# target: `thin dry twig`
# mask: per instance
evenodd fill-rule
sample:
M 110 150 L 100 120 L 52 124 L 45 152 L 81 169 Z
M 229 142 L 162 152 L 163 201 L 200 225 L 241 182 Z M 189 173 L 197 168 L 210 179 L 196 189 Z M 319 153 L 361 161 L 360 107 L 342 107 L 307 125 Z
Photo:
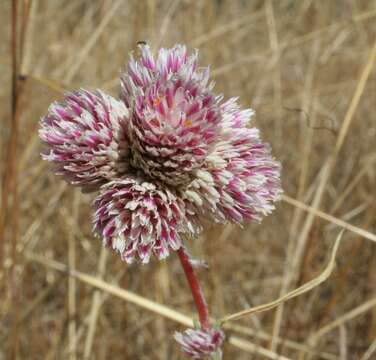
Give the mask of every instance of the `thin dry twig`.
M 77 359 L 77 350 L 75 338 L 76 338 L 76 307 L 77 309 L 76 300 L 76 279 L 72 277 L 68 277 L 68 305 L 69 323 L 68 327 L 69 347 L 69 356 L 70 360 L 74 360 Z M 69 234 L 68 241 L 68 265 L 71 270 L 75 269 L 76 265 L 76 245 L 74 229 L 72 228 Z M 78 220 L 78 215 L 80 203 L 80 193 L 77 189 L 74 194 L 73 204 L 72 209 L 72 215 L 73 219 Z M 78 224 L 75 222 L 75 227 Z
M 364 354 L 363 355 L 360 360 L 367 360 L 371 359 L 371 358 L 376 352 L 376 338 L 371 344 Z
M 0 216 L 0 273 L 3 267 L 5 232 L 6 219 L 10 194 L 10 189 L 15 188 L 14 183 L 16 176 L 16 157 L 15 155 L 17 147 L 18 137 L 18 123 L 19 117 L 17 109 L 17 105 L 19 97 L 18 80 L 18 56 L 17 47 L 18 49 L 17 34 L 18 6 L 18 1 L 14 0 L 12 3 L 11 22 L 11 53 L 12 65 L 11 100 L 11 113 L 10 136 L 7 146 L 6 157 L 6 168 L 4 172 L 2 184 Z
M 99 290 L 95 290 L 93 294 L 92 302 L 88 320 L 88 326 L 87 335 L 85 340 L 84 351 L 84 359 L 90 359 L 94 338 L 96 327 L 100 309 L 102 303 L 101 300 L 101 295 Z M 99 259 L 98 268 L 98 278 L 102 279 L 104 275 L 108 256 L 108 249 L 102 247 Z
M 335 259 L 340 242 L 343 234 L 343 229 L 338 236 L 333 247 L 330 259 L 327 266 L 320 275 L 299 287 L 289 292 L 283 296 L 271 302 L 248 309 L 223 317 L 220 321 L 221 324 L 231 321 L 237 320 L 245 316 L 270 310 L 291 299 L 311 290 L 319 285 L 328 279 L 332 272 L 335 266 Z
M 313 215 L 323 219 L 344 229 L 354 233 L 366 239 L 376 242 L 376 234 L 370 232 L 366 230 L 353 225 L 324 212 L 316 209 L 288 196 L 285 193 L 282 197 L 283 201 L 289 204 L 299 208 Z
M 347 341 L 347 332 L 346 328 L 344 324 L 341 324 L 339 327 L 339 349 L 340 359 L 343 360 L 347 360 L 347 355 L 348 351 L 347 350 L 348 346 Z
M 10 239 L 12 264 L 10 271 L 10 290 L 12 301 L 12 306 L 14 318 L 12 324 L 12 345 L 10 351 L 10 358 L 17 358 L 19 349 L 19 307 L 20 303 L 19 288 L 20 279 L 17 275 L 17 266 L 18 261 L 17 248 L 19 225 L 19 205 L 17 176 L 18 178 L 17 154 L 19 134 L 19 125 L 21 113 L 20 100 L 22 89 L 18 81 L 19 63 L 19 40 L 18 27 L 19 5 L 18 0 L 12 0 L 11 23 L 11 54 L 12 62 L 11 103 L 11 131 L 7 149 L 7 155 L 2 192 L 2 206 L 0 212 L 0 274 L 3 268 L 5 232 L 7 216 L 10 215 L 8 225 L 12 230 Z M 22 22 L 21 34 L 27 25 L 27 20 Z M 10 209 L 7 208 L 10 202 Z

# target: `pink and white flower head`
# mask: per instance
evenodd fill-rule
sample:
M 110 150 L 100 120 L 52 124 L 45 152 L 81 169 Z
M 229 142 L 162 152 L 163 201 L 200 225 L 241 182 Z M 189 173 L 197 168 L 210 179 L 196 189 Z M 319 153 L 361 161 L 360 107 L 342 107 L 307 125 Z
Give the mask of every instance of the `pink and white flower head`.
M 160 259 L 166 258 L 169 254 L 169 249 L 178 250 L 182 245 L 181 234 L 195 231 L 185 216 L 184 202 L 164 186 L 158 187 L 154 184 L 140 179 L 128 177 L 122 180 L 115 180 L 103 186 L 100 194 L 95 201 L 94 206 L 96 210 L 94 216 L 95 231 L 101 235 L 105 244 L 120 253 L 122 259 L 131 264 L 135 257 L 139 257 L 142 263 L 148 263 L 152 252 Z
M 186 48 L 180 45 L 168 50 L 162 48 L 155 59 L 151 53 L 150 49 L 147 45 L 141 47 L 141 56 L 139 61 L 135 61 L 132 56 L 127 70 L 122 76 L 122 98 L 132 112 L 129 124 L 129 136 L 132 147 L 132 163 L 136 168 L 140 168 L 149 176 L 173 186 L 187 185 L 195 177 L 194 171 L 200 168 L 208 154 L 212 151 L 221 128 L 220 96 L 216 96 L 211 92 L 213 84 L 208 84 L 209 78 L 209 68 L 198 68 L 197 63 L 198 52 L 188 57 Z
M 234 97 L 224 102 L 221 95 L 213 94 L 213 84 L 209 82 L 209 69 L 198 67 L 198 52 L 188 55 L 185 46 L 177 45 L 170 49 L 161 49 L 154 58 L 148 46 L 141 46 L 140 60 L 131 59 L 127 71 L 121 76 L 121 101 L 99 91 L 93 92 L 82 90 L 67 94 L 63 102 L 52 104 L 47 115 L 41 122 L 40 136 L 49 148 L 49 152 L 42 157 L 56 164 L 56 171 L 72 183 L 90 189 L 101 186 L 99 195 L 94 204 L 94 229 L 103 238 L 103 242 L 117 251 L 125 261 L 130 262 L 135 258 L 140 258 L 143 263 L 148 262 L 153 253 L 161 260 L 168 255 L 170 250 L 178 250 L 182 245 L 181 234 L 195 235 L 209 221 L 215 223 L 259 221 L 274 209 L 274 203 L 281 196 L 280 175 L 280 164 L 271 157 L 270 146 L 261 140 L 258 129 L 248 127 L 253 111 L 249 109 L 242 110 Z
M 47 115 L 42 120 L 39 132 L 41 139 L 49 146 L 49 151 L 42 155 L 43 159 L 56 163 L 56 174 L 64 176 L 67 181 L 74 185 L 79 185 L 87 189 L 97 188 L 104 183 L 127 172 L 129 168 L 129 150 L 125 129 L 129 114 L 125 104 L 98 90 L 94 92 L 80 90 L 72 93 L 67 93 L 63 102 L 51 104 Z
M 270 153 L 270 145 L 261 141 L 259 129 L 246 127 L 253 113 L 251 109 L 241 110 L 234 97 L 221 105 L 222 123 L 222 131 L 218 136 L 214 150 L 207 156 L 201 167 L 196 173 L 195 179 L 182 191 L 182 195 L 186 202 L 187 208 L 198 217 L 210 216 L 213 221 L 219 223 L 224 223 L 228 221 L 241 224 L 245 221 L 253 221 L 260 222 L 262 217 L 271 213 L 274 208 L 274 202 L 280 198 L 282 191 L 280 185 L 280 164 L 274 160 Z
M 194 359 L 201 359 L 209 356 L 216 359 L 221 359 L 222 357 L 221 346 L 225 338 L 224 333 L 219 329 L 212 328 L 208 330 L 199 330 L 188 329 L 183 333 L 176 332 L 174 336 L 175 340 L 180 344 L 184 353 Z

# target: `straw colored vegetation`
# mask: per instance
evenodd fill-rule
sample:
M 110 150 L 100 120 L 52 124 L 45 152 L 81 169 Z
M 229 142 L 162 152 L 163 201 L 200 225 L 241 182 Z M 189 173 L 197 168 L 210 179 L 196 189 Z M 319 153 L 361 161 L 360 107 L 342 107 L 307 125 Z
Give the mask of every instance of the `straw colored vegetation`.
M 272 144 L 274 154 L 283 164 L 282 182 L 285 193 L 275 212 L 258 225 L 249 225 L 242 229 L 232 226 L 209 229 L 201 238 L 188 243 L 192 254 L 208 263 L 209 269 L 198 270 L 213 315 L 224 320 L 227 339 L 224 348 L 224 359 L 376 359 L 376 147 L 376 7 L 374 2 L 364 0 L 268 0 L 262 1 L 198 0 L 99 0 L 93 1 L 8 0 L 0 2 L 0 106 L 1 128 L 0 297 L 0 359 L 183 359 L 172 333 L 192 324 L 194 311 L 190 293 L 175 253 L 165 261 L 129 266 L 105 249 L 91 231 L 90 205 L 92 196 L 71 188 L 53 175 L 48 164 L 40 159 L 41 145 L 37 135 L 38 122 L 50 103 L 61 98 L 65 89 L 100 87 L 115 95 L 118 90 L 118 75 L 139 40 L 147 41 L 153 48 L 181 43 L 200 50 L 202 65 L 210 64 L 217 90 L 226 96 L 239 95 L 241 104 L 256 110 L 255 124 L 262 130 L 263 138 Z M 285 294 L 307 283 L 319 286 L 298 296 Z M 333 247 L 340 229 L 345 229 L 333 269 Z M 266 303 L 272 303 L 261 309 L 269 311 L 236 313 Z M 272 309 L 274 299 L 281 298 L 290 300 Z M 322 277 L 315 278 L 327 267 Z M 331 277 L 319 285 L 332 271 Z

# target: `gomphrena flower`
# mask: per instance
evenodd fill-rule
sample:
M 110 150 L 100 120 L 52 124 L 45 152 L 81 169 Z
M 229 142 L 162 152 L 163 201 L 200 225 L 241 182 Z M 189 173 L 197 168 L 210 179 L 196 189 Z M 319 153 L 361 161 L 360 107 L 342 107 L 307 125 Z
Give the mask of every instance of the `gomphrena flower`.
M 56 163 L 56 174 L 64 176 L 67 181 L 74 185 L 79 185 L 88 190 L 97 188 L 102 184 L 111 179 L 127 172 L 129 168 L 129 149 L 126 136 L 126 124 L 129 116 L 129 112 L 124 103 L 98 90 L 93 92 L 85 90 L 81 90 L 71 93 L 67 93 L 63 102 L 51 104 L 47 115 L 42 119 L 39 133 L 41 138 L 49 146 L 49 151 L 42 155 L 43 159 Z
M 101 235 L 105 244 L 121 254 L 122 259 L 131 264 L 137 255 L 143 263 L 147 263 L 153 252 L 159 259 L 163 259 L 169 255 L 169 249 L 177 250 L 183 245 L 179 234 L 193 232 L 193 227 L 185 217 L 184 202 L 165 187 L 158 187 L 154 184 L 140 179 L 128 177 L 122 180 L 115 180 L 103 186 L 100 194 L 95 201 L 94 205 L 96 209 L 94 217 L 95 230 Z
M 100 189 L 100 194 L 95 203 L 94 228 L 107 245 L 118 251 L 124 260 L 131 262 L 137 255 L 144 263 L 148 262 L 151 254 L 156 254 L 159 259 L 165 258 L 171 249 L 178 250 L 182 242 L 180 234 L 196 235 L 207 222 L 222 223 L 230 221 L 241 225 L 244 221 L 259 221 L 274 209 L 273 203 L 280 198 L 280 166 L 271 155 L 269 145 L 261 141 L 259 131 L 248 127 L 253 111 L 249 109 L 241 110 L 235 97 L 223 102 L 223 96 L 213 94 L 213 84 L 209 82 L 209 69 L 198 67 L 198 52 L 188 55 L 186 47 L 178 45 L 170 49 L 161 49 L 155 58 L 147 45 L 140 47 L 141 55 L 137 61 L 132 56 L 127 69 L 121 76 L 121 101 L 99 91 L 92 92 L 83 90 L 67 94 L 63 102 L 52 104 L 41 122 L 40 135 L 50 150 L 42 156 L 56 165 L 56 172 L 64 176 L 70 183 L 81 186 L 86 190 Z
M 174 338 L 181 346 L 184 353 L 189 356 L 195 359 L 199 359 L 210 356 L 216 359 L 220 359 L 222 355 L 221 349 L 220 348 L 225 338 L 224 333 L 219 329 L 212 328 L 208 330 L 199 330 L 188 329 L 184 331 L 184 333 L 175 332 Z
M 149 46 L 142 46 L 141 51 L 141 57 L 138 62 L 131 58 L 127 71 L 122 76 L 122 98 L 132 112 L 130 119 L 129 135 L 133 155 L 132 164 L 136 167 L 141 169 L 152 178 L 159 179 L 171 186 L 186 185 L 194 178 L 194 171 L 200 168 L 208 154 L 212 151 L 221 127 L 222 114 L 219 103 L 222 98 L 214 95 L 211 90 L 213 85 L 208 83 L 209 79 L 209 68 L 197 68 L 197 61 L 198 53 L 188 56 L 185 46 L 175 46 L 172 50 L 161 49 L 156 59 L 152 56 Z

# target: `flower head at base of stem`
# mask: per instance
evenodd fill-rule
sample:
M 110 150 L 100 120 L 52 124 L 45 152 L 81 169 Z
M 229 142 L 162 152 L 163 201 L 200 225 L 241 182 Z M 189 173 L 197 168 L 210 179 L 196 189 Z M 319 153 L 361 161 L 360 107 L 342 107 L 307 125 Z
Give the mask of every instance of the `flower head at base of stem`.
M 190 329 L 185 330 L 183 333 L 176 332 L 174 336 L 175 340 L 180 344 L 184 353 L 194 359 L 201 359 L 210 356 L 212 360 L 217 360 L 222 359 L 222 355 L 221 346 L 225 338 L 225 336 L 222 330 L 213 327 L 207 330 L 197 329 L 196 330 Z

